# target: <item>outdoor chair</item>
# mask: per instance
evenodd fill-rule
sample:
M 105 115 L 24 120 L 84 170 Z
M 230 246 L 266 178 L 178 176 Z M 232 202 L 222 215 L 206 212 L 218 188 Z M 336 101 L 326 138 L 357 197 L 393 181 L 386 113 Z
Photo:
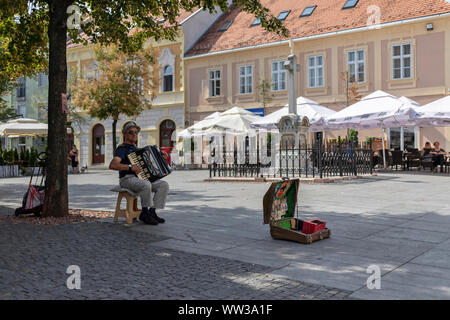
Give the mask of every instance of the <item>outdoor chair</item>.
M 395 166 L 397 171 L 399 165 L 402 166 L 403 170 L 405 169 L 405 164 L 406 164 L 403 157 L 403 151 L 399 150 L 392 150 L 391 153 L 392 157 L 392 161 L 391 166 Z
M 392 166 L 393 162 L 393 160 L 391 150 L 387 149 L 385 149 L 385 155 L 386 167 L 388 167 Z M 377 164 L 383 167 L 384 163 L 383 156 L 383 150 L 381 149 L 376 152 L 377 154 Z
M 377 165 L 382 164 L 382 158 L 380 161 L 380 157 L 376 154 L 374 154 L 372 158 L 372 168 L 375 168 Z
M 445 173 L 449 173 L 450 169 L 450 156 L 446 156 L 445 158 L 444 165 L 444 169 Z
M 429 168 L 431 172 L 433 169 L 433 164 L 432 157 L 430 156 L 424 156 L 422 157 L 421 158 L 421 165 L 424 170 L 427 168 Z
M 422 164 L 421 161 L 421 156 L 420 152 L 416 149 L 411 149 L 415 151 L 413 151 L 406 154 L 406 166 L 408 171 L 411 168 L 416 167 L 420 170 Z

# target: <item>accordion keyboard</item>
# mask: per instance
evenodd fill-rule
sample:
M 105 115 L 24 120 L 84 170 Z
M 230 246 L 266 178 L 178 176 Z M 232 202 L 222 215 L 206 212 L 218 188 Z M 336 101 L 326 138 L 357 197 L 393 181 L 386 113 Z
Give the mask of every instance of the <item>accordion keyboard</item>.
M 144 161 L 141 159 L 139 159 L 136 153 L 132 153 L 128 156 L 132 165 L 137 165 L 141 170 L 141 171 L 138 175 L 137 173 L 138 178 L 142 180 L 146 180 L 150 179 L 151 176 L 150 173 L 145 165 Z
M 137 175 L 139 179 L 145 180 L 149 180 L 152 182 L 158 179 L 160 179 L 172 172 L 172 168 L 168 165 L 157 146 L 147 146 L 129 154 L 128 153 L 128 158 L 131 164 L 136 165 L 141 168 L 141 172 Z

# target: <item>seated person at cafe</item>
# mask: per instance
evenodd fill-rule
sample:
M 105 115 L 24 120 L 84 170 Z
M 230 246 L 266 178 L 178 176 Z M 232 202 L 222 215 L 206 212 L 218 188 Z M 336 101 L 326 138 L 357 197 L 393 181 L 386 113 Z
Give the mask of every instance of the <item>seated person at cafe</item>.
M 430 158 L 433 156 L 430 153 L 432 149 L 431 143 L 430 142 L 426 142 L 422 151 L 421 156 L 425 158 Z
M 440 145 L 438 141 L 437 141 L 433 143 L 434 147 L 430 152 L 430 153 L 432 156 L 433 163 L 433 167 L 436 171 L 438 170 L 438 166 L 442 166 L 444 162 L 444 156 L 446 153 L 444 149 L 440 148 Z

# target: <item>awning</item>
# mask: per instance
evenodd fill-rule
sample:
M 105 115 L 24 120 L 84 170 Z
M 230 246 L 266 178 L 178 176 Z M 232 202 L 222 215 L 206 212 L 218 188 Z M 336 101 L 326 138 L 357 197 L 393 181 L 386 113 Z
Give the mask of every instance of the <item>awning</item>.
M 48 134 L 48 124 L 42 123 L 34 119 L 22 118 L 18 119 L 11 120 L 4 124 L 0 125 L 0 136 L 23 135 L 41 135 Z

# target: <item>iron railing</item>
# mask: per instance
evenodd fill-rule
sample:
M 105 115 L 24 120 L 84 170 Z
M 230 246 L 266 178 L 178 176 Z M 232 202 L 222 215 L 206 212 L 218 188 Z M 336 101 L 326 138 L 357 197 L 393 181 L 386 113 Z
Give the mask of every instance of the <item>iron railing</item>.
M 223 152 L 221 156 L 222 161 L 215 161 L 208 165 L 210 177 L 307 177 L 311 177 L 354 176 L 365 174 L 372 174 L 373 166 L 373 150 L 359 146 L 356 143 L 344 144 L 339 141 L 334 144 L 322 145 L 320 141 L 311 147 L 307 146 L 299 148 L 285 148 L 279 149 L 272 153 L 271 157 L 264 163 L 260 161 L 260 155 L 258 150 L 253 152 L 246 151 L 243 155 L 239 155 L 235 152 Z

